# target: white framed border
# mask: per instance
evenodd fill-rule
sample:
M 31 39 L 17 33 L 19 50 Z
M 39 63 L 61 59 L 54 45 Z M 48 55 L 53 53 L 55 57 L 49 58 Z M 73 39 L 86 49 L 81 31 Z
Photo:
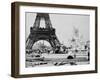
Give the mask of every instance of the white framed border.
M 88 71 L 95 70 L 95 10 L 83 9 L 79 9 L 65 8 L 61 8 L 45 7 L 29 6 L 20 6 L 19 9 L 19 13 L 20 11 L 19 16 L 20 14 L 19 19 L 20 22 L 19 27 L 20 33 L 19 37 L 20 41 L 19 46 L 20 47 L 19 50 L 19 65 L 20 65 L 19 67 L 20 71 L 19 69 L 19 74 L 33 74 L 48 73 L 63 72 L 67 72 L 82 71 Z M 43 67 L 27 68 L 25 68 L 25 12 L 39 12 L 44 13 L 42 12 L 47 13 L 55 13 L 70 14 L 79 14 L 90 15 L 90 64 L 86 65 L 69 66 L 65 67 L 67 66 L 61 66 L 57 67 L 53 66 Z

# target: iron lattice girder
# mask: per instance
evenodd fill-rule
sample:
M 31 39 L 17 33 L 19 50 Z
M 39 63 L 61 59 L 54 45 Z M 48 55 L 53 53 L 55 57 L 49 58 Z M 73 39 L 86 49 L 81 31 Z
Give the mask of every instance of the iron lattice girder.
M 30 28 L 30 32 L 29 36 L 26 41 L 26 49 L 32 49 L 32 47 L 35 42 L 39 40 L 45 40 L 49 42 L 53 48 L 56 48 L 59 44 L 60 46 L 60 43 L 55 33 L 56 30 L 52 27 L 51 22 L 49 16 L 49 14 L 45 13 L 37 13 L 37 15 L 35 21 L 34 26 Z M 45 21 L 45 25 L 46 27 L 45 28 L 41 28 L 40 25 L 40 21 L 42 17 Z
M 52 26 L 49 15 L 48 13 L 37 13 L 36 20 L 35 18 L 34 26 L 32 27 L 39 28 L 40 26 L 40 22 L 43 18 L 45 22 L 45 27 L 47 28 L 51 28 Z

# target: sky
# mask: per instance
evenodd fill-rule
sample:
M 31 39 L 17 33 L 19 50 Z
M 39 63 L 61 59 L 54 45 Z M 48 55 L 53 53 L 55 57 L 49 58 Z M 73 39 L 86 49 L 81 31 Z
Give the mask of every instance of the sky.
M 73 31 L 74 29 L 75 28 L 79 30 L 79 35 L 82 36 L 82 40 L 85 41 L 89 40 L 90 34 L 89 36 L 90 31 L 89 33 L 90 25 L 90 16 L 88 15 L 84 15 L 80 14 L 82 15 L 77 14 L 79 15 L 75 14 L 49 14 L 52 26 L 52 27 L 56 29 L 56 34 L 60 42 L 66 44 L 67 46 L 68 41 L 73 37 L 74 33 Z M 25 23 L 26 23 L 25 26 L 26 24 L 25 29 L 26 39 L 30 33 L 30 27 L 33 26 L 36 16 L 36 13 L 31 13 L 33 12 L 29 13 L 31 12 L 26 12 L 25 15 L 25 20 L 26 18 Z M 41 25 L 43 26 L 44 25 L 43 23 L 45 22 L 41 21 Z

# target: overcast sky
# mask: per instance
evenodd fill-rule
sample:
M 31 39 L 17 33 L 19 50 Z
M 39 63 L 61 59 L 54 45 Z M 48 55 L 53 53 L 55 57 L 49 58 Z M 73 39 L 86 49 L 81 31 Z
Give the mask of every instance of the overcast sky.
M 64 42 L 66 45 L 69 39 L 70 40 L 72 38 L 73 34 L 73 29 L 76 28 L 79 30 L 79 31 L 80 37 L 82 34 L 83 38 L 82 37 L 83 41 L 85 41 L 89 40 L 89 35 L 90 37 L 89 32 L 89 27 L 90 29 L 89 25 L 90 27 L 89 23 L 90 25 L 89 15 L 81 15 L 67 14 L 49 14 L 52 25 L 52 28 L 53 26 L 56 30 L 56 34 L 58 38 L 61 43 Z M 33 26 L 36 16 L 36 13 L 29 13 L 29 12 L 25 14 L 26 22 L 25 21 L 26 25 L 25 27 L 26 27 L 25 31 L 26 31 L 25 35 L 26 33 L 26 38 L 27 38 L 30 32 L 30 27 Z

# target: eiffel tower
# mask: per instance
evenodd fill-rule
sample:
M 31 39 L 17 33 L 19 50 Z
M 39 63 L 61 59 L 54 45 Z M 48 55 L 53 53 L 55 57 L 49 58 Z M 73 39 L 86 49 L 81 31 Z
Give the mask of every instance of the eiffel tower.
M 31 27 L 30 28 L 30 33 L 26 41 L 26 49 L 31 50 L 33 45 L 34 45 L 34 43 L 40 40 L 44 40 L 48 41 L 51 45 L 53 49 L 56 49 L 59 45 L 60 47 L 60 43 L 55 33 L 56 32 L 55 28 L 53 28 L 51 23 L 50 18 L 48 13 L 37 13 L 35 21 L 33 26 Z M 44 28 L 40 27 L 40 21 L 43 20 L 44 18 L 45 23 L 45 27 Z

